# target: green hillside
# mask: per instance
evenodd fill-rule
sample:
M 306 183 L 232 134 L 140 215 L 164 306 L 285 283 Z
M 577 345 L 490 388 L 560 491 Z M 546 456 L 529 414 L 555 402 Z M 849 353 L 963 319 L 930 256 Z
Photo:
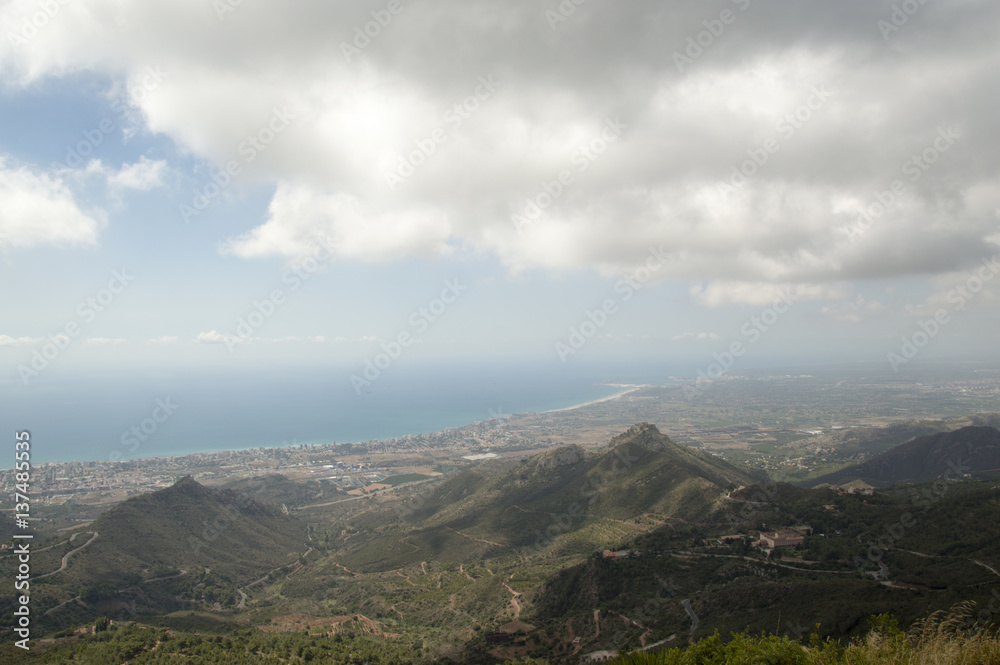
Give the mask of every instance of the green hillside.
M 643 423 L 614 438 L 607 448 L 592 454 L 577 446 L 558 447 L 515 463 L 488 463 L 460 472 L 434 487 L 406 517 L 405 542 L 386 527 L 397 525 L 399 509 L 389 505 L 365 514 L 360 531 L 341 554 L 344 566 L 370 572 L 397 568 L 432 559 L 457 562 L 484 556 L 530 557 L 542 554 L 584 554 L 613 545 L 623 538 L 650 531 L 648 518 L 656 521 L 700 519 L 718 508 L 723 490 L 761 479 L 717 458 L 674 443 L 652 425 Z
M 869 460 L 811 480 L 808 484 L 812 486 L 820 484 L 845 484 L 854 480 L 860 480 L 877 487 L 909 482 L 925 482 L 943 478 L 1000 475 L 1000 430 L 989 426 L 968 426 L 952 431 L 922 436 L 901 444 Z
M 569 444 L 524 458 L 484 460 L 435 479 L 390 491 L 313 503 L 316 486 L 271 476 L 269 494 L 243 481 L 238 491 L 207 489 L 187 477 L 168 489 L 126 501 L 78 531 L 51 539 L 34 555 L 33 608 L 38 633 L 50 635 L 109 616 L 116 621 L 114 635 L 59 639 L 50 653 L 98 658 L 104 640 L 113 654 L 132 653 L 139 663 L 199 657 L 205 661 L 310 662 L 350 644 L 376 662 L 482 663 L 529 658 L 571 664 L 592 653 L 675 647 L 736 631 L 778 633 L 770 642 L 735 638 L 736 647 L 792 650 L 819 624 L 818 635 L 840 641 L 865 638 L 870 615 L 894 614 L 902 626 L 965 601 L 978 603 L 975 619 L 986 626 L 1000 615 L 989 609 L 1000 596 L 1000 541 L 995 537 L 1000 491 L 994 482 L 952 479 L 856 494 L 775 483 L 700 451 L 677 445 L 651 425 L 639 423 L 593 451 Z M 753 545 L 759 532 L 801 527 L 802 547 L 768 552 Z M 705 654 L 723 653 L 727 640 L 701 642 Z M 278 499 L 310 501 L 287 516 Z M 665 662 L 685 662 L 695 651 L 675 651 Z M 0 622 L 10 627 L 12 606 L 6 604 Z M 169 644 L 157 637 L 165 630 L 181 641 Z M 210 631 L 223 642 L 192 634 Z
M 306 525 L 235 491 L 207 489 L 187 476 L 168 488 L 129 499 L 106 512 L 91 524 L 71 534 L 60 534 L 37 546 L 32 556 L 32 599 L 36 629 L 57 629 L 104 614 L 112 616 L 151 616 L 191 607 L 211 609 L 236 606 L 240 599 L 239 588 L 285 566 L 293 566 L 308 547 Z M 6 574 L 15 564 L 14 557 L 7 555 L 0 563 Z M 11 608 L 5 602 L 3 609 L 6 626 Z
M 75 558 L 69 576 L 86 581 L 114 583 L 131 574 L 142 574 L 149 568 L 163 566 L 174 568 L 209 567 L 235 582 L 249 581 L 262 572 L 294 560 L 307 546 L 304 524 L 235 491 L 206 489 L 188 476 L 169 488 L 127 500 L 101 516 L 86 529 L 100 534 L 93 544 Z

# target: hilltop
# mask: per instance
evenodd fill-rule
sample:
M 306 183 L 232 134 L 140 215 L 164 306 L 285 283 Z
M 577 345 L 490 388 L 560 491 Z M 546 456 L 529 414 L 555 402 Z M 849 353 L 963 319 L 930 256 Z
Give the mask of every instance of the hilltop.
M 267 505 L 279 507 L 284 506 L 288 508 L 321 500 L 325 495 L 324 489 L 317 481 L 306 481 L 302 480 L 294 481 L 283 475 L 275 473 L 252 478 L 242 478 L 228 482 L 221 487 L 252 498 L 255 502 Z
M 114 581 L 129 573 L 139 573 L 158 564 L 178 568 L 207 566 L 232 579 L 238 580 L 286 563 L 304 549 L 304 525 L 271 507 L 265 506 L 238 492 L 206 488 L 188 476 L 180 479 L 171 487 L 127 500 L 102 515 L 87 528 L 101 535 L 86 552 L 81 552 L 76 568 L 82 569 L 78 574 L 96 580 Z
M 238 588 L 296 560 L 308 548 L 305 524 L 274 508 L 265 506 L 238 492 L 206 488 L 187 475 L 166 489 L 131 498 L 107 511 L 88 526 L 45 549 L 38 549 L 32 560 L 38 610 L 51 610 L 42 620 L 50 626 L 101 614 L 115 615 L 127 607 L 132 614 L 163 613 L 194 603 L 194 607 L 234 606 L 239 601 Z
M 743 471 L 719 458 L 676 444 L 651 424 L 642 423 L 613 438 L 607 446 L 593 453 L 571 444 L 542 452 L 517 462 L 484 463 L 461 471 L 432 487 L 415 502 L 372 510 L 354 525 L 359 531 L 343 554 L 343 565 L 367 571 L 387 570 L 433 558 L 459 561 L 464 557 L 509 555 L 532 556 L 540 553 L 585 555 L 651 529 L 665 519 L 697 520 L 716 510 L 724 489 L 760 481 L 763 474 Z M 389 524 L 396 524 L 401 514 L 407 522 L 404 542 L 383 529 Z M 651 523 L 649 515 L 660 515 Z

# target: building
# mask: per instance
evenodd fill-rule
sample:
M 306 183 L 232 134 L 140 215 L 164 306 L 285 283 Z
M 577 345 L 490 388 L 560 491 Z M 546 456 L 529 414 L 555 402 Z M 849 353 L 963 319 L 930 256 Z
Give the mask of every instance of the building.
M 792 548 L 800 546 L 804 543 L 804 535 L 796 531 L 788 529 L 783 529 L 776 532 L 761 533 L 760 544 L 765 547 L 772 549 L 783 548 Z

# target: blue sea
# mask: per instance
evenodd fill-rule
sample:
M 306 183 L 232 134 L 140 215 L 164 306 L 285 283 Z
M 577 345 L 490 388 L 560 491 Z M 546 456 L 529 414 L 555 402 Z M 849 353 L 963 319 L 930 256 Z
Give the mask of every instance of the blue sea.
M 391 368 L 358 395 L 347 378 L 351 372 L 329 368 L 295 369 L 188 371 L 145 370 L 125 373 L 67 372 L 26 388 L 18 382 L 0 383 L 1 422 L 13 442 L 13 429 L 31 430 L 33 463 L 143 458 L 258 447 L 279 447 L 307 443 L 354 442 L 439 431 L 510 414 L 557 409 L 612 395 L 622 390 L 602 383 L 664 383 L 672 372 L 616 366 L 563 366 L 516 364 L 484 366 L 432 366 Z

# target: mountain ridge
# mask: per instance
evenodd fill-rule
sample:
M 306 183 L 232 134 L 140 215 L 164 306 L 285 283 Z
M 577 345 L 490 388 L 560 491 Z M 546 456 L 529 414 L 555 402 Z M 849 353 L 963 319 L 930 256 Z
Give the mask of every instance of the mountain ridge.
M 78 554 L 64 575 L 90 582 L 116 583 L 124 577 L 143 575 L 146 570 L 157 566 L 175 568 L 207 567 L 236 582 L 295 559 L 294 554 L 261 547 L 261 543 L 289 542 L 289 549 L 305 549 L 305 527 L 298 520 L 285 516 L 278 510 L 259 503 L 246 495 L 230 490 L 205 487 L 189 476 L 184 476 L 169 487 L 146 494 L 130 498 L 101 515 L 86 529 L 101 534 L 91 546 Z
M 875 487 L 904 483 L 933 481 L 942 478 L 995 475 L 1000 474 L 1000 431 L 994 427 L 970 425 L 956 430 L 918 437 L 894 447 L 871 459 L 810 480 L 801 486 L 815 487 L 826 484 L 839 485 L 855 480 L 861 480 Z

